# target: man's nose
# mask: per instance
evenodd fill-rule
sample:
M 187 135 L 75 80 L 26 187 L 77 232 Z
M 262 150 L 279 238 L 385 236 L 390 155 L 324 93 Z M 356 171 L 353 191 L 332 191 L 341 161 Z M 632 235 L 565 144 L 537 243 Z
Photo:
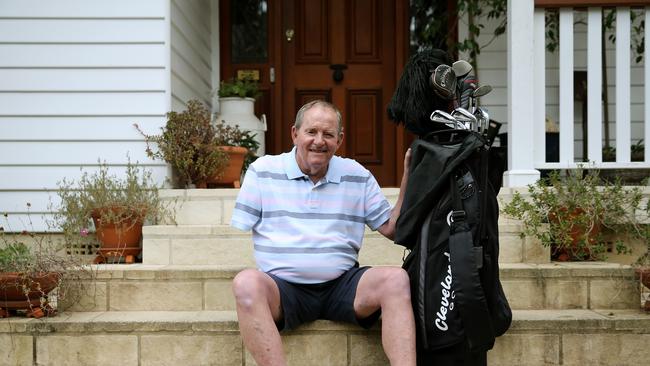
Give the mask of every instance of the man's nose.
M 322 133 L 318 133 L 315 135 L 314 142 L 314 143 L 319 144 L 323 143 L 324 141 L 323 135 Z

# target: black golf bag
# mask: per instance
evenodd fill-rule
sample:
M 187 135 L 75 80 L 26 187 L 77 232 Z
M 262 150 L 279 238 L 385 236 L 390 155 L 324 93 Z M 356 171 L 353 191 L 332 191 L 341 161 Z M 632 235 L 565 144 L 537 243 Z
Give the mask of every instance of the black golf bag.
M 422 134 L 411 146 L 412 155 L 408 182 L 400 215 L 396 225 L 395 242 L 410 250 L 402 265 L 410 277 L 413 308 L 416 322 L 418 365 L 485 365 L 487 351 L 493 347 L 495 338 L 503 334 L 510 326 L 512 314 L 499 279 L 498 204 L 497 195 L 501 186 L 505 160 L 500 149 L 491 148 L 485 135 L 471 130 L 441 128 L 421 119 L 410 123 Z

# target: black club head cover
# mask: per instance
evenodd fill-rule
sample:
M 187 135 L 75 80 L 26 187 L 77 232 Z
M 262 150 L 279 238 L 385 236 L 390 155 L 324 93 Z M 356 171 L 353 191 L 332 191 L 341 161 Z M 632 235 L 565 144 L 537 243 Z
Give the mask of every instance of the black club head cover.
M 445 127 L 441 124 L 432 123 L 429 118 L 434 110 L 449 111 L 449 101 L 437 95 L 430 81 L 432 72 L 440 65 L 451 65 L 452 61 L 447 52 L 439 49 L 429 49 L 418 52 L 411 57 L 405 66 L 395 91 L 387 108 L 388 117 L 396 123 L 404 123 L 406 129 L 419 136 L 422 136 Z

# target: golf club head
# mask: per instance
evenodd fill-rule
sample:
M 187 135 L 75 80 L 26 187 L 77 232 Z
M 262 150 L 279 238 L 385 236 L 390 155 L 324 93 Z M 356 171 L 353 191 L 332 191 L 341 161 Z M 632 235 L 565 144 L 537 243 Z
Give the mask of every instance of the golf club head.
M 473 69 L 472 65 L 468 62 L 464 60 L 458 60 L 452 64 L 452 69 L 454 72 L 457 78 L 461 78 L 465 76 L 470 73 Z
M 458 129 L 465 129 L 465 126 L 448 113 L 440 110 L 436 110 L 430 115 L 430 120 L 437 123 L 442 123 L 446 125 L 451 128 Z
M 492 87 L 488 84 L 484 84 L 479 86 L 473 91 L 471 96 L 474 98 L 478 98 L 483 96 L 486 95 L 492 91 Z
M 478 132 L 484 134 L 487 132 L 488 125 L 489 121 L 489 115 L 485 109 L 478 107 L 480 108 L 476 108 L 473 114 L 476 118 L 478 122 Z
M 465 129 L 469 130 L 476 129 L 477 124 L 477 120 L 475 116 L 470 113 L 470 112 L 463 108 L 456 108 L 450 115 L 460 122 L 465 126 Z
M 443 64 L 437 66 L 431 75 L 430 80 L 432 86 L 436 94 L 440 97 L 446 100 L 452 100 L 456 98 L 457 79 L 455 74 L 451 66 Z

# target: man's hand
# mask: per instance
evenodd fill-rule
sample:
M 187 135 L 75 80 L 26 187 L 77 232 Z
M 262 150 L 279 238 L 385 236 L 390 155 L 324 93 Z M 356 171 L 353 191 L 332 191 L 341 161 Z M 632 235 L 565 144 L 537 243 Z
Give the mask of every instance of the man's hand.
M 412 152 L 410 148 L 405 152 L 404 163 L 404 172 L 401 180 L 400 189 L 399 193 L 398 198 L 391 212 L 391 215 L 388 221 L 378 228 L 378 230 L 382 235 L 391 240 L 393 240 L 395 231 L 395 225 L 400 213 L 405 191 L 406 185 L 408 181 L 409 172 L 411 157 Z

